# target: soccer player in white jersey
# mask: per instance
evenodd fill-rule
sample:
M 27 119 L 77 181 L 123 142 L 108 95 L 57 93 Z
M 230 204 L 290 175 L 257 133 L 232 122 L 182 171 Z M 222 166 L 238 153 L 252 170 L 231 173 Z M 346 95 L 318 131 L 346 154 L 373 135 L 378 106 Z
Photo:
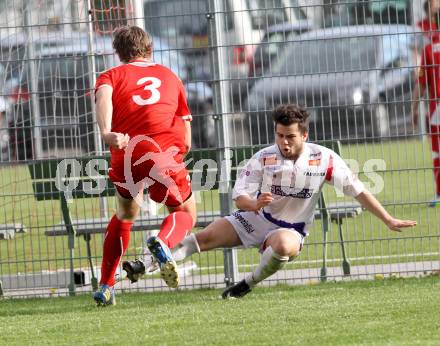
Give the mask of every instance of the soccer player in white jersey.
M 259 151 L 250 159 L 239 175 L 233 191 L 233 198 L 239 210 L 212 223 L 199 233 L 189 235 L 173 251 L 174 260 L 179 261 L 197 252 L 226 247 L 259 247 L 262 254 L 260 263 L 254 271 L 237 284 L 226 289 L 222 294 L 223 298 L 244 296 L 257 284 L 282 268 L 287 263 L 299 255 L 309 228 L 313 221 L 314 212 L 323 184 L 328 183 L 341 189 L 345 195 L 352 196 L 364 207 L 384 222 L 390 230 L 398 231 L 402 228 L 416 226 L 416 221 L 396 219 L 387 212 L 380 203 L 364 186 L 351 171 L 339 155 L 327 148 L 307 142 L 308 136 L 308 114 L 306 110 L 295 105 L 281 105 L 273 111 L 276 136 L 275 144 Z

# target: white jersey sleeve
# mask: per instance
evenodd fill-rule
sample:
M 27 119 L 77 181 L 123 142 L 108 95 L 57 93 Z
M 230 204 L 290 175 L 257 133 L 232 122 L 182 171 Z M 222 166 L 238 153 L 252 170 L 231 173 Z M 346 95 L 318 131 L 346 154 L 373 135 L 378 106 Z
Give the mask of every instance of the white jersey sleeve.
M 256 198 L 258 193 L 261 188 L 263 177 L 263 168 L 260 159 L 260 152 L 258 152 L 250 159 L 239 173 L 233 190 L 232 197 L 235 201 L 240 195 L 246 195 L 252 198 Z
M 326 180 L 327 182 L 344 193 L 344 195 L 352 197 L 356 197 L 365 190 L 364 184 L 359 180 L 356 174 L 352 172 L 345 162 L 340 156 L 333 152 L 332 151 L 329 161 Z

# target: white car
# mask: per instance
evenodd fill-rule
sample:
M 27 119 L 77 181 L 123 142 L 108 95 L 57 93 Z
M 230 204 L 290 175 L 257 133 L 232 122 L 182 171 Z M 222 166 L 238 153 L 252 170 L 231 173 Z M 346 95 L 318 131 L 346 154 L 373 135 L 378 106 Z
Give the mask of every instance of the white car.
M 10 102 L 6 97 L 0 96 L 0 162 L 10 161 L 9 143 L 10 141 L 8 121 L 9 112 L 10 108 Z

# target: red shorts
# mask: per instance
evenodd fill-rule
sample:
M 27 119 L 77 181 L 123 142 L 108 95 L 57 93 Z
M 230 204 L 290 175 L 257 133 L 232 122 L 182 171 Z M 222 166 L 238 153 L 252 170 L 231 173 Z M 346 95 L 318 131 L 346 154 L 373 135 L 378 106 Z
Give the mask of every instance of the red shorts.
M 183 162 L 186 150 L 181 134 L 169 133 L 151 137 L 145 136 L 138 136 L 130 139 L 129 147 L 124 150 L 112 150 L 111 161 L 111 167 L 109 170 L 109 178 L 115 185 L 120 195 L 124 198 L 133 198 L 147 186 L 150 198 L 155 201 L 171 207 L 179 206 L 191 196 L 191 183 L 189 174 Z

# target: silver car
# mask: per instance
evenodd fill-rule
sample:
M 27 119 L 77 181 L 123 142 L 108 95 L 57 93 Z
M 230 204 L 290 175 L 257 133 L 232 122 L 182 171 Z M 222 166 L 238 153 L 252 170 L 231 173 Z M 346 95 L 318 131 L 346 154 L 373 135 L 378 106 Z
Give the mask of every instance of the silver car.
M 332 139 L 367 140 L 373 138 L 406 135 L 412 133 L 410 110 L 411 90 L 416 73 L 417 59 L 416 48 L 418 36 L 411 27 L 399 25 L 367 25 L 332 28 L 309 32 L 299 36 L 290 37 L 278 59 L 272 64 L 273 68 L 256 82 L 248 97 L 247 104 L 253 143 L 269 143 L 274 139 L 271 111 L 277 104 L 289 102 L 305 106 L 311 114 L 310 135 L 311 140 Z

